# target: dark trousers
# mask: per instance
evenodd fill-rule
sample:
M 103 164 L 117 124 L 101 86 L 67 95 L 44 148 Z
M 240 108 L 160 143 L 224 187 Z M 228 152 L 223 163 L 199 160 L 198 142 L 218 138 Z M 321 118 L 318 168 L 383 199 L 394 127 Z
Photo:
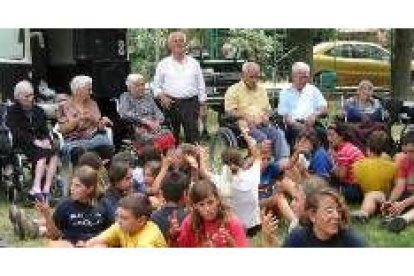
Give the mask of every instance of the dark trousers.
M 173 98 L 174 102 L 170 108 L 170 109 L 165 111 L 166 116 L 170 123 L 172 128 L 172 130 L 178 144 L 180 143 L 179 138 L 181 127 L 182 124 L 184 131 L 185 142 L 195 144 L 193 143 L 199 142 L 199 133 L 198 124 L 200 105 L 197 96 L 186 99 L 181 99 Z

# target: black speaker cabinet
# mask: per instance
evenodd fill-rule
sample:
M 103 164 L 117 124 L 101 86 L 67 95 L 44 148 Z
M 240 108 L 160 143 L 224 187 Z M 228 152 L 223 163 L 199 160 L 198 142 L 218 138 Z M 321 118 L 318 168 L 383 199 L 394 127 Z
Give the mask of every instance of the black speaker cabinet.
M 126 91 L 125 79 L 129 73 L 129 61 L 94 61 L 92 64 L 92 72 L 91 76 L 93 79 L 93 84 L 94 96 L 98 98 L 111 98 L 118 97 L 122 92 Z
M 112 60 L 117 59 L 119 60 L 126 59 L 127 54 L 126 35 L 127 29 L 73 29 L 73 40 L 74 58 L 77 60 Z

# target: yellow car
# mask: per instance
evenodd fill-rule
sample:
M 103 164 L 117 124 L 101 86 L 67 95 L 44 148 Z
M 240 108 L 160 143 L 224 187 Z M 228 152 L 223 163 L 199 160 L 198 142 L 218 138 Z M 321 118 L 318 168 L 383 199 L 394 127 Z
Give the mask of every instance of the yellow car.
M 335 41 L 331 42 L 323 42 L 313 47 L 313 70 L 316 81 L 322 72 L 336 72 L 336 86 L 357 86 L 362 79 L 369 79 L 375 86 L 384 87 L 390 87 L 391 70 L 390 69 L 390 52 L 377 44 L 365 42 L 349 41 Z

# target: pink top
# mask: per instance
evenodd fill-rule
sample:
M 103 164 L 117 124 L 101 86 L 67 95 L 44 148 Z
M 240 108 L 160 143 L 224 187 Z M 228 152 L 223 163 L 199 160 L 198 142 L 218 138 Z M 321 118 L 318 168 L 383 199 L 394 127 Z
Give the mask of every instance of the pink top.
M 401 158 L 400 165 L 398 169 L 397 178 L 401 178 L 405 179 L 406 187 L 406 191 L 410 192 L 414 192 L 414 162 L 410 162 L 410 161 L 407 155 L 405 155 L 405 156 Z
M 334 156 L 336 165 L 342 166 L 346 168 L 346 174 L 344 179 L 342 180 L 346 183 L 354 184 L 356 181 L 352 168 L 352 166 L 355 162 L 364 158 L 364 155 L 359 148 L 355 146 L 351 143 L 349 142 L 345 142 L 344 144 L 339 147 L 335 149 L 335 154 Z
M 85 139 L 89 139 L 93 137 L 97 130 L 101 114 L 97 104 L 94 100 L 89 100 L 86 106 L 81 110 L 76 106 L 72 100 L 68 100 L 63 104 L 59 106 L 57 114 L 59 124 L 60 123 L 66 123 L 77 119 L 82 116 L 82 119 L 75 129 L 68 133 L 64 134 L 65 139 L 72 140 Z
M 203 226 L 204 230 L 202 236 L 204 237 L 204 241 L 198 241 L 194 230 L 191 223 L 191 214 L 189 214 L 184 220 L 181 225 L 181 229 L 179 237 L 177 242 L 179 247 L 229 247 L 224 239 L 220 236 L 219 231 L 220 226 L 218 220 L 209 221 L 205 221 Z M 235 242 L 235 247 L 247 247 L 248 243 L 244 229 L 241 223 L 238 218 L 233 215 L 231 215 L 228 221 L 224 227 L 230 234 Z

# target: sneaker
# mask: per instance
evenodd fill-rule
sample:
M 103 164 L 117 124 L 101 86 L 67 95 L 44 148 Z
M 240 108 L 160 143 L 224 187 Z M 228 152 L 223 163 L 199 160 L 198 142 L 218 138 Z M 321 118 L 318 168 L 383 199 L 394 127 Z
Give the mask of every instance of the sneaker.
M 382 228 L 387 228 L 389 223 L 390 223 L 390 222 L 394 217 L 395 216 L 388 215 L 386 216 L 384 216 L 380 221 L 380 226 L 384 227 Z
M 19 208 L 19 214 L 17 218 L 17 223 L 19 231 L 19 236 L 21 240 L 25 239 L 26 238 L 34 239 L 38 237 L 39 235 L 39 231 L 38 227 L 34 222 L 27 218 L 23 210 Z
M 361 211 L 356 211 L 352 213 L 351 214 L 351 219 L 352 221 L 357 223 L 366 224 L 368 222 L 368 218 L 369 219 L 367 214 Z
M 18 210 L 17 206 L 15 204 L 11 204 L 9 208 L 9 219 L 13 227 L 13 230 L 16 235 L 18 235 L 18 228 L 17 224 Z
M 400 232 L 407 227 L 408 223 L 407 222 L 403 217 L 399 216 L 397 216 L 390 220 L 388 224 L 387 225 L 387 229 L 391 232 L 398 233 Z
M 15 220 L 16 218 L 16 234 L 19 236 L 20 240 L 24 240 L 25 238 L 25 234 L 24 227 L 22 225 L 22 218 L 24 215 L 23 210 L 18 208 L 17 207 L 16 215 Z

